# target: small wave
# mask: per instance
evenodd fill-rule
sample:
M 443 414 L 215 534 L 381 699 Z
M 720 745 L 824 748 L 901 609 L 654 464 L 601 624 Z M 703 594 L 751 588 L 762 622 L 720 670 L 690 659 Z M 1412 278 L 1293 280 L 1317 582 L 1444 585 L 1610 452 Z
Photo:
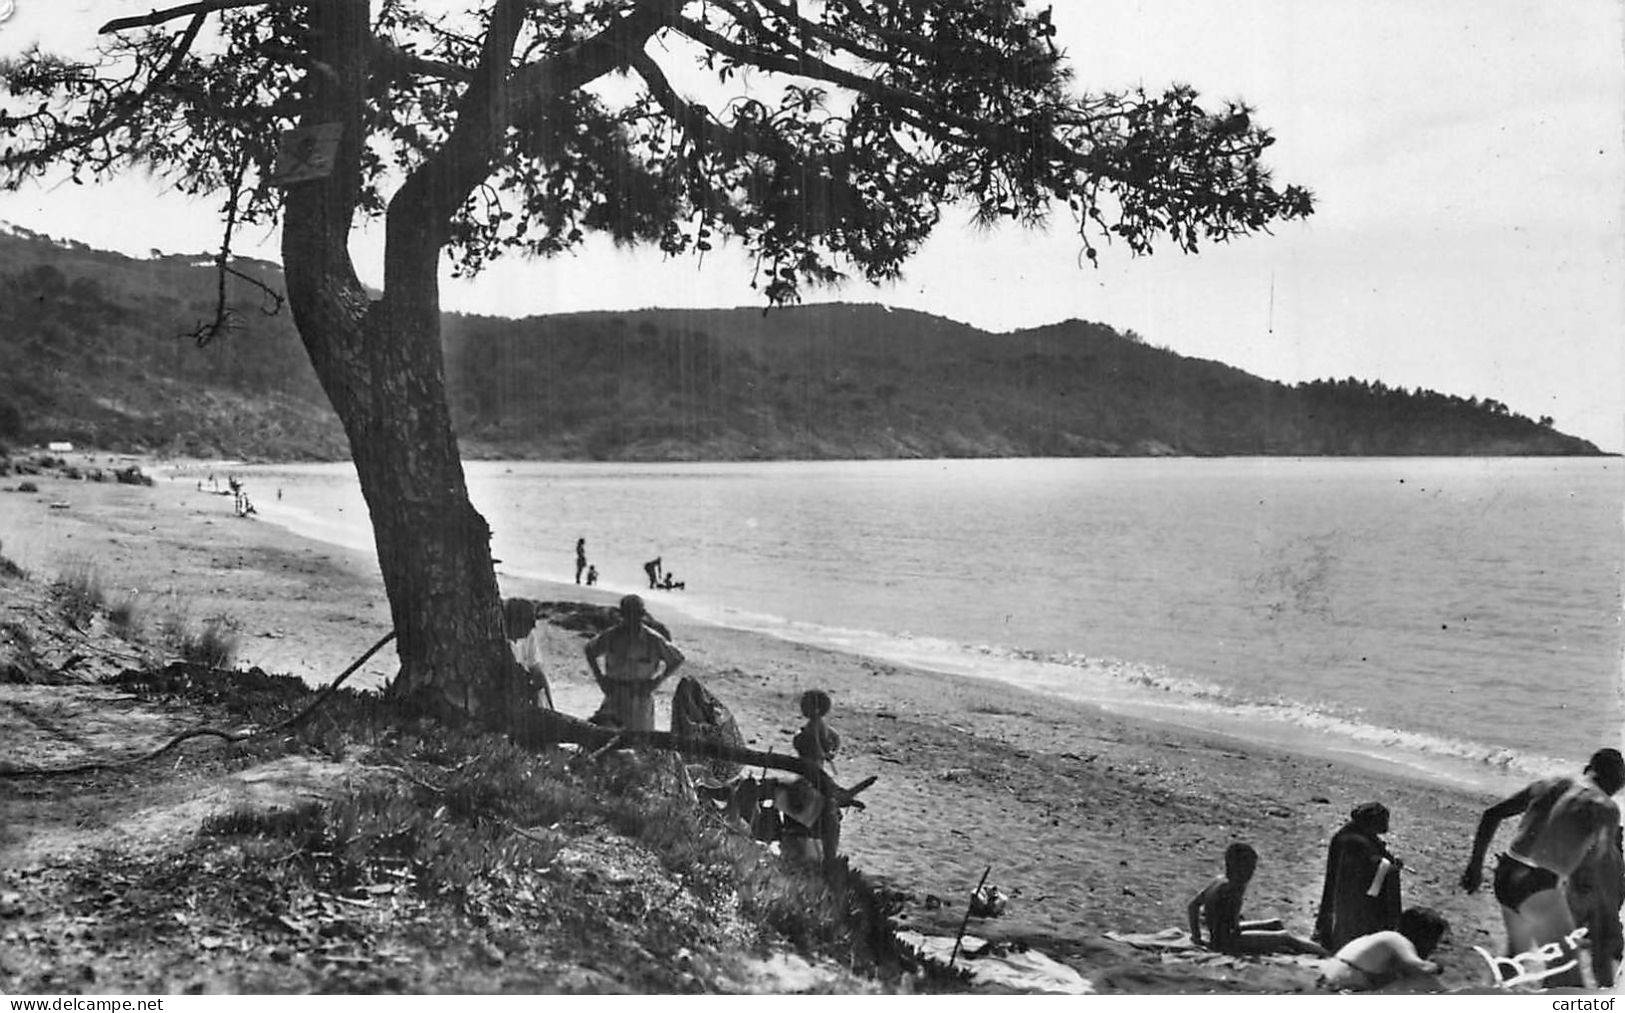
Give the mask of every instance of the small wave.
M 1449 736 L 1372 724 L 1331 703 L 1296 699 L 1283 695 L 1266 699 L 1252 698 L 1225 686 L 1173 672 L 1164 667 L 1113 658 L 990 644 L 964 644 L 941 638 L 822 627 L 754 616 L 753 628 L 794 640 L 804 640 L 913 665 L 991 679 L 1108 708 L 1153 710 L 1163 718 L 1207 730 L 1237 730 L 1289 747 L 1346 752 L 1470 780 L 1545 776 L 1571 768 L 1572 761 Z M 729 616 L 729 625 L 741 625 L 742 613 Z
M 943 637 L 824 625 L 736 608 L 699 591 L 660 599 L 659 606 L 697 621 L 732 627 L 932 670 L 1002 681 L 1018 687 L 1113 709 L 1138 708 L 1191 727 L 1212 730 L 1230 729 L 1286 747 L 1314 751 L 1345 751 L 1428 769 L 1476 770 L 1488 777 L 1520 775 L 1539 776 L 1572 768 L 1572 762 L 1461 738 L 1376 725 L 1350 709 L 1321 701 L 1278 696 L 1266 699 L 1250 698 L 1229 687 L 1156 665 L 1108 657 L 989 643 L 966 643 Z M 364 515 L 300 509 L 289 503 L 268 505 L 265 518 L 306 535 L 354 548 L 368 548 L 370 531 Z M 503 568 L 505 575 L 569 583 L 570 578 L 517 553 Z M 336 501 L 330 492 L 313 499 L 324 508 Z M 604 582 L 602 591 L 641 590 Z
M 1251 699 L 1229 688 L 1169 672 L 1166 668 L 1107 658 L 1094 658 L 1070 652 L 1048 652 L 994 645 L 966 645 L 967 652 L 1002 661 L 1064 667 L 1112 679 L 1133 688 L 1152 691 L 1162 697 L 1157 703 L 1204 715 L 1223 716 L 1254 723 L 1263 721 L 1331 736 L 1392 761 L 1397 750 L 1423 758 L 1438 758 L 1508 775 L 1545 776 L 1567 769 L 1571 761 L 1463 739 L 1372 724 L 1347 714 L 1334 705 L 1279 696 L 1269 699 Z

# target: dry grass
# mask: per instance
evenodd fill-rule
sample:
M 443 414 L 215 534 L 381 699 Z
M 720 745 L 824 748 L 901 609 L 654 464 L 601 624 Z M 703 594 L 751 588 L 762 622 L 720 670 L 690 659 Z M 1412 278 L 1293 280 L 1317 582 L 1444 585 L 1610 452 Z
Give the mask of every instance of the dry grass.
M 238 633 L 230 620 L 223 616 L 215 616 L 205 621 L 198 634 L 183 646 L 182 656 L 186 660 L 216 668 L 227 668 L 233 664 L 240 641 Z
M 137 593 L 125 593 L 109 599 L 106 604 L 106 614 L 109 625 L 124 640 L 134 642 L 141 638 L 144 628 L 144 609 Z
M 105 590 L 100 576 L 93 565 L 83 560 L 71 563 L 52 585 L 59 611 L 65 620 L 75 629 L 85 630 L 97 614 L 102 611 L 106 598 Z
M 338 799 L 286 809 L 231 812 L 206 823 L 206 837 L 236 839 L 277 857 L 283 868 L 312 877 L 308 888 L 336 891 L 405 875 L 420 896 L 434 896 L 465 916 L 507 885 L 534 882 L 529 877 L 547 870 L 571 835 L 601 826 L 640 843 L 702 902 L 733 909 L 766 932 L 804 951 L 829 955 L 850 966 L 869 962 L 870 926 L 853 916 L 867 887 L 843 869 L 827 879 L 818 869 L 786 862 L 688 798 L 676 794 L 675 765 L 668 756 L 612 755 L 603 762 L 586 762 L 565 751 L 534 753 L 491 734 L 412 723 L 378 743 L 376 698 L 345 691 L 331 699 L 323 725 L 348 743 L 322 742 L 318 748 L 333 755 L 368 744 L 369 766 L 398 771 L 399 781 L 358 784 Z
M 0 552 L 0 577 L 24 579 L 28 576 L 27 572 L 20 566 Z M 0 550 L 3 550 L 3 544 L 0 544 Z

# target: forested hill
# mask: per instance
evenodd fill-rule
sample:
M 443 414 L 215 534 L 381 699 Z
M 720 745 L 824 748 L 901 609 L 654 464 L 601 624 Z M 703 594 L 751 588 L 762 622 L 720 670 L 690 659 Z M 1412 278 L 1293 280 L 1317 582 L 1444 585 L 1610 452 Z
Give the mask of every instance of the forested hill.
M 1597 455 L 1598 448 L 1493 401 L 1350 380 L 1283 386 L 1213 361 L 1185 358 L 1096 323 L 1077 321 L 997 335 L 924 313 L 835 303 L 763 313 L 762 309 L 578 313 L 517 320 L 449 314 L 444 318 L 448 379 L 457 428 L 470 455 L 576 459 L 703 459 L 1153 455 Z M 234 284 L 239 330 L 201 350 L 185 334 L 212 315 L 216 281 L 207 254 L 130 259 L 18 230 L 0 237 L 0 441 L 69 440 L 113 449 L 277 459 L 344 457 L 346 444 L 301 348 L 288 311 L 265 316 L 263 298 L 248 285 Z M 280 290 L 279 269 L 270 263 L 237 265 Z

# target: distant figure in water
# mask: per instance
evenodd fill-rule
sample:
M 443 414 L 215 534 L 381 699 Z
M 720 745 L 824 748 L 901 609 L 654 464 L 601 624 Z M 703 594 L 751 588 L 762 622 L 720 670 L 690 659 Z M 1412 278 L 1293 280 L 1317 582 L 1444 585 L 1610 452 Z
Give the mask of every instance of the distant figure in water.
M 1324 885 L 1313 938 L 1333 952 L 1360 936 L 1398 928 L 1401 910 L 1399 875 L 1403 863 L 1389 851 L 1381 836 L 1390 830 L 1389 809 L 1377 802 L 1365 802 L 1353 808 L 1349 821 L 1330 839 Z
M 643 600 L 638 595 L 627 595 L 621 599 L 619 622 L 591 640 L 584 647 L 585 657 L 595 679 L 604 693 L 604 701 L 591 720 L 595 723 L 636 731 L 654 731 L 654 690 L 683 664 L 685 656 L 648 622 Z
M 645 563 L 643 567 L 649 580 L 649 589 L 656 589 L 659 587 L 662 564 L 662 559 L 658 557 Z
M 686 589 L 686 582 L 675 580 L 673 574 L 667 572 L 659 586 L 661 589 L 670 590 L 679 590 Z
M 576 557 L 575 583 L 579 585 L 582 581 L 584 572 L 588 566 L 584 538 L 578 538 L 575 549 Z
M 277 500 L 281 501 L 283 497 L 283 491 L 281 487 L 278 487 L 277 492 Z
M 1232 954 L 1300 953 L 1324 957 L 1330 953 L 1318 944 L 1290 934 L 1279 919 L 1241 921 L 1240 914 L 1246 890 L 1256 870 L 1258 858 L 1255 848 L 1243 842 L 1233 842 L 1224 853 L 1225 874 L 1214 879 L 1197 894 L 1188 905 L 1189 930 L 1192 941 L 1215 951 Z M 1207 941 L 1202 940 L 1201 925 L 1205 921 L 1208 927 Z
M 1578 925 L 1564 886 L 1571 876 L 1615 848 L 1621 812 L 1611 797 L 1625 787 L 1625 759 L 1618 749 L 1602 748 L 1593 754 L 1580 777 L 1555 777 L 1538 780 L 1484 811 L 1478 826 L 1469 861 L 1459 883 L 1466 892 L 1475 893 L 1481 884 L 1484 854 L 1500 823 L 1511 816 L 1523 814 L 1510 845 L 1498 858 L 1492 886 L 1506 925 L 1508 957 L 1555 943 L 1572 953 L 1568 938 Z M 1583 977 L 1577 964 L 1543 980 L 1547 986 L 1583 986 Z M 1612 961 L 1598 964 L 1602 946 L 1593 949 L 1593 966 L 1601 987 L 1612 987 Z M 1616 906 L 1612 921 L 1619 921 Z
M 1344 991 L 1369 991 L 1379 989 L 1403 978 L 1440 974 L 1440 965 L 1428 959 L 1448 929 L 1448 923 L 1435 909 L 1413 906 L 1398 917 L 1398 930 L 1383 930 L 1357 937 L 1344 945 L 1322 965 L 1321 984 Z
M 595 565 L 589 565 L 587 569 L 585 582 L 587 586 L 595 586 L 597 582 L 598 572 Z

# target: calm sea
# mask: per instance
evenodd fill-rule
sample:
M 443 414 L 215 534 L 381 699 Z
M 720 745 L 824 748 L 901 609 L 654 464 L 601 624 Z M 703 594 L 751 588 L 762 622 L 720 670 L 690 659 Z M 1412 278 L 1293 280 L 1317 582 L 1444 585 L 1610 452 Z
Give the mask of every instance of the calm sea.
M 1620 662 L 1625 465 L 1608 459 L 1096 459 L 696 464 L 470 463 L 470 494 L 493 528 L 502 573 L 570 581 L 578 536 L 609 591 L 643 587 L 642 562 L 658 556 L 688 590 L 651 594 L 652 609 L 1089 700 L 1112 709 L 1230 732 L 1273 744 L 1398 764 L 1433 776 L 1495 789 L 1533 774 L 1573 769 L 1599 744 L 1620 744 L 1625 714 Z M 324 540 L 371 549 L 366 513 L 350 467 L 325 465 L 239 468 L 263 518 Z

